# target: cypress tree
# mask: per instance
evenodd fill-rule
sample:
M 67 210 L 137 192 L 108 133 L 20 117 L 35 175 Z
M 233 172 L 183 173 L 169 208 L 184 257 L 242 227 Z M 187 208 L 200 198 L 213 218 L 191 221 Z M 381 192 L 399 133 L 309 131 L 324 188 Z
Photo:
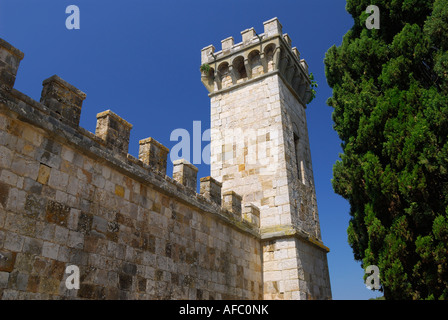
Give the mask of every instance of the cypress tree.
M 350 207 L 350 222 L 347 230 L 349 243 L 353 250 L 354 258 L 361 262 L 363 269 L 370 265 L 378 265 L 380 272 L 381 289 L 386 299 L 448 299 L 448 70 L 448 0 L 347 0 L 346 9 L 354 19 L 354 26 L 344 35 L 341 46 L 332 46 L 327 52 L 324 60 L 327 82 L 334 91 L 326 103 L 333 108 L 334 128 L 340 137 L 343 152 L 334 166 L 332 183 L 335 192 L 348 200 Z M 369 5 L 376 5 L 380 10 L 380 29 L 370 29 L 366 28 L 366 21 L 370 14 L 365 11 Z

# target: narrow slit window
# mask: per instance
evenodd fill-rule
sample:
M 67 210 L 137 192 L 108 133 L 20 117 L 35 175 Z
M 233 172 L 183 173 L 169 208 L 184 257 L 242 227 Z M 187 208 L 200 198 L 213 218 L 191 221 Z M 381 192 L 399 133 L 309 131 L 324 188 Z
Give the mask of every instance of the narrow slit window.
M 299 181 L 305 184 L 305 180 L 304 163 L 301 150 L 300 143 L 300 138 L 294 132 L 294 141 L 295 153 L 296 157 L 297 169 Z

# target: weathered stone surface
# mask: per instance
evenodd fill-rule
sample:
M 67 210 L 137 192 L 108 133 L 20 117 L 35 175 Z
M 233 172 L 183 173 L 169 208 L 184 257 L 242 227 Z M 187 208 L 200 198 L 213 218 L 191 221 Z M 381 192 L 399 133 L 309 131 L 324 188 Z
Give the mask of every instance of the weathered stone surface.
M 85 94 L 56 75 L 55 75 L 43 81 L 43 87 L 40 102 L 46 106 L 54 112 L 54 116 L 65 123 L 72 126 L 76 127 L 79 125 L 82 103 L 86 96 Z
M 223 208 L 224 208 L 228 210 L 236 216 L 241 218 L 242 208 L 242 202 L 241 204 L 242 197 L 233 191 L 227 191 L 223 193 Z
M 0 80 L 1 88 L 5 90 L 11 90 L 14 85 L 16 76 L 19 66 L 20 62 L 23 58 L 24 54 L 20 51 L 7 42 L 0 38 Z
M 154 139 L 150 137 L 151 138 L 144 139 L 139 141 L 140 148 L 139 149 L 139 160 L 140 160 L 154 170 L 162 175 L 166 175 L 167 161 L 167 157 L 170 150 L 164 146 L 160 143 Z
M 46 216 L 45 218 L 47 222 L 57 224 L 57 225 L 66 227 L 67 226 L 67 222 L 70 210 L 70 207 L 67 206 L 63 204 L 51 200 L 47 202 L 46 212 Z
M 46 210 L 46 199 L 41 197 L 34 194 L 30 194 L 26 197 L 25 208 L 25 213 L 30 216 L 36 219 L 43 219 L 43 216 Z
M 16 254 L 17 253 L 6 250 L 0 249 L 0 271 L 3 272 L 11 272 L 13 271 L 16 258 Z
M 222 184 L 216 180 L 209 176 L 210 177 L 205 177 L 200 179 L 200 194 L 219 205 L 221 205 L 221 192 Z
M 42 253 L 43 245 L 43 241 L 39 239 L 28 238 L 24 240 L 23 252 L 25 252 L 30 253 L 36 255 L 41 255 Z
M 52 259 L 57 259 L 58 255 L 59 247 L 59 245 L 54 243 L 49 242 L 45 242 L 43 243 L 42 256 L 45 257 Z
M 42 164 L 41 164 L 39 168 L 38 176 L 37 178 L 37 182 L 42 183 L 40 184 L 46 185 L 48 182 L 50 175 L 51 169 L 49 166 Z
M 197 176 L 198 168 L 184 159 L 180 159 L 173 162 L 173 179 L 190 189 L 196 191 L 197 187 Z
M 122 152 L 127 153 L 129 144 L 130 130 L 132 129 L 132 125 L 111 111 L 109 110 L 97 114 L 97 118 L 96 135 L 104 141 L 108 145 Z
M 9 185 L 0 181 L 0 202 L 1 208 L 5 208 L 8 199 L 9 193 L 10 188 Z
M 260 227 L 260 211 L 255 205 L 251 204 L 245 204 L 242 209 L 243 220 L 254 225 L 258 228 Z

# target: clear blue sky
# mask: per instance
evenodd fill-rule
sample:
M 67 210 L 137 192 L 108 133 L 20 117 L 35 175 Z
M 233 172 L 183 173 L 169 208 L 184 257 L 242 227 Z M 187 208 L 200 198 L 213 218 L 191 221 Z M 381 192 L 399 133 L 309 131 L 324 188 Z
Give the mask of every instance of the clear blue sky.
M 343 36 L 354 23 L 345 10 L 345 0 L 237 0 L 218 1 L 150 0 L 0 0 L 0 36 L 26 54 L 20 66 L 15 87 L 35 100 L 39 100 L 43 81 L 55 73 L 87 94 L 82 111 L 81 126 L 94 133 L 97 113 L 110 109 L 134 125 L 131 134 L 129 153 L 138 157 L 138 140 L 151 136 L 171 149 L 177 142 L 170 141 L 170 133 L 178 127 L 192 132 L 193 121 L 202 121 L 202 132 L 210 126 L 210 104 L 207 92 L 200 80 L 200 50 L 211 43 L 220 51 L 221 40 L 233 35 L 235 42 L 241 42 L 241 30 L 253 27 L 259 33 L 263 33 L 263 22 L 277 16 L 283 26 L 283 31 L 289 34 L 293 43 L 307 62 L 319 85 L 317 98 L 308 106 L 307 117 L 316 189 L 323 241 L 331 250 L 328 256 L 333 299 L 366 299 L 382 295 L 366 288 L 363 282 L 363 270 L 353 257 L 352 251 L 347 243 L 348 203 L 334 192 L 331 185 L 332 168 L 341 151 L 340 142 L 332 127 L 331 110 L 324 101 L 332 95 L 325 78 L 323 60 L 326 51 L 334 44 L 339 45 Z M 65 28 L 66 7 L 73 4 L 80 8 L 80 30 L 69 30 Z M 209 166 L 199 165 L 198 177 L 209 176 Z M 167 173 L 172 175 L 172 166 Z

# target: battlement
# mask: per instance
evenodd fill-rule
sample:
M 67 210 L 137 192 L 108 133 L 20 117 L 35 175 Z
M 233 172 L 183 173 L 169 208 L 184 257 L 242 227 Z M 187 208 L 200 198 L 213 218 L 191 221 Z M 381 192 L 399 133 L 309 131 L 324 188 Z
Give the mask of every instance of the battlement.
M 10 44 L 2 39 L 0 39 L 0 72 L 1 88 L 8 91 L 12 89 L 14 85 L 16 77 L 20 62 L 24 58 L 24 54 L 19 50 L 15 48 Z
M 311 96 L 310 80 L 306 61 L 300 57 L 300 53 L 296 47 L 292 47 L 292 41 L 288 34 L 282 32 L 282 26 L 277 17 L 264 22 L 264 30 L 263 34 L 257 34 L 254 28 L 250 28 L 241 32 L 242 41 L 235 44 L 232 36 L 221 41 L 221 50 L 216 52 L 213 44 L 201 49 L 201 64 L 209 66 L 209 72 L 203 71 L 201 77 L 202 82 L 212 96 L 251 82 L 253 80 L 275 74 L 279 74 L 299 101 L 305 106 Z
M 43 81 L 43 87 L 40 102 L 53 111 L 53 116 L 63 122 L 75 128 L 79 126 L 80 119 L 83 99 L 84 101 L 86 97 L 86 94 L 65 81 L 58 76 L 55 75 Z
M 229 223 L 236 222 L 235 227 L 256 237 L 260 237 L 257 224 L 242 218 L 241 202 L 238 210 L 225 206 L 221 200 L 221 184 L 212 178 L 208 177 L 201 179 L 201 193 L 197 194 L 197 168 L 183 159 L 178 160 L 173 163 L 173 178 L 166 175 L 167 161 L 169 149 L 151 137 L 139 141 L 139 152 L 138 159 L 128 153 L 130 133 L 133 126 L 110 109 L 97 114 L 97 121 L 96 130 L 94 134 L 79 126 L 82 104 L 86 98 L 86 94 L 56 75 L 43 81 L 43 88 L 40 102 L 35 101 L 12 87 L 20 62 L 23 57 L 22 53 L 4 40 L 0 39 L 0 79 L 2 86 L 0 93 L 1 112 L 14 112 L 18 118 L 46 131 L 52 136 L 65 144 L 70 145 L 112 166 L 139 181 L 143 181 L 162 189 L 175 197 L 181 198 L 204 211 L 214 214 Z M 44 152 L 38 160 L 51 168 L 55 161 L 53 157 Z M 122 193 L 119 187 L 116 192 Z

